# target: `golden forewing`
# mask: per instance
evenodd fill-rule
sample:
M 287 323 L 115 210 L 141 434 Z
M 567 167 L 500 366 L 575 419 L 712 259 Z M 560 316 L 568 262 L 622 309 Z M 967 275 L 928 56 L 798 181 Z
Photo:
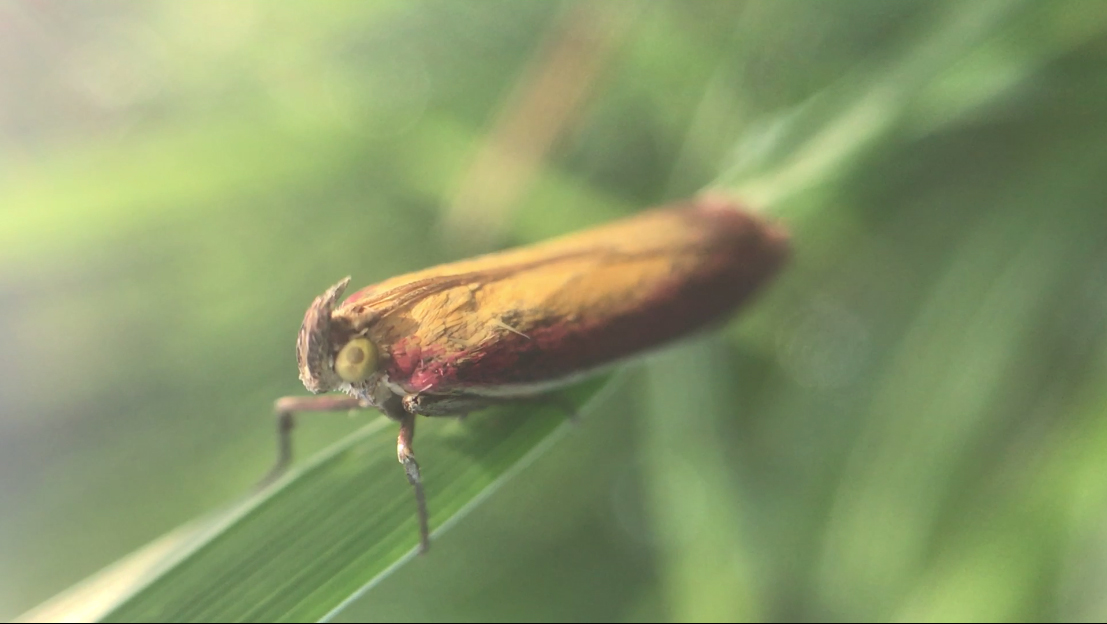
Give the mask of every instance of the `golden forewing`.
M 532 245 L 493 253 L 397 276 L 361 290 L 350 297 L 344 307 L 350 306 L 384 315 L 409 303 L 448 289 L 486 284 L 494 281 L 518 278 L 537 268 L 547 267 L 557 271 L 557 265 L 583 258 L 591 258 L 593 262 L 643 254 L 665 254 L 679 248 L 702 243 L 705 232 L 682 211 L 669 208 L 647 211 L 628 219 Z
M 787 235 L 733 203 L 697 199 L 687 204 L 647 211 L 631 218 L 536 245 L 505 251 L 398 276 L 352 294 L 332 315 L 331 341 L 337 348 L 352 335 L 365 334 L 385 356 L 387 380 L 407 392 L 450 392 L 479 385 L 541 382 L 604 363 L 687 333 L 732 310 L 778 269 L 787 252 Z
M 635 306 L 663 280 L 710 249 L 711 230 L 706 222 L 689 218 L 685 211 L 669 209 L 648 212 L 624 221 L 536 245 L 483 256 L 393 278 L 353 295 L 342 308 L 353 317 L 372 317 L 371 338 L 386 346 L 406 337 L 425 347 L 436 345 L 451 351 L 471 349 L 508 331 L 525 336 L 533 328 L 556 321 L 587 322 L 590 317 L 609 315 Z

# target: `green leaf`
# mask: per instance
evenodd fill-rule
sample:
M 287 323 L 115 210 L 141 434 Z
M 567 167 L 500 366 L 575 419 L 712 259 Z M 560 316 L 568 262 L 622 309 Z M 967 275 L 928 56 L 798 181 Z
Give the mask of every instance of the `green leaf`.
M 395 458 L 395 426 L 383 416 L 314 459 L 310 464 L 287 475 L 270 490 L 221 515 L 195 546 L 104 617 L 103 621 L 300 621 L 325 619 L 417 553 L 418 536 L 413 495 Z M 427 493 L 433 540 L 574 426 L 560 406 L 522 404 L 493 410 L 465 419 L 422 419 L 416 441 Z M 618 381 L 605 376 L 574 387 L 565 394 L 584 418 Z

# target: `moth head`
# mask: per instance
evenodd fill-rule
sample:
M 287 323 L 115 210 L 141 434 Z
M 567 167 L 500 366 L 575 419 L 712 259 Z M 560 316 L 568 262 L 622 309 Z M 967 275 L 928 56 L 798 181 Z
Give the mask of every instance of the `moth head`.
M 346 319 L 334 318 L 333 314 L 337 303 L 350 280 L 348 276 L 316 298 L 306 312 L 297 340 L 297 355 L 300 378 L 306 388 L 313 393 L 319 393 L 338 388 L 347 384 L 356 385 L 366 380 L 379 369 L 379 353 L 377 347 L 367 338 L 356 334 Z

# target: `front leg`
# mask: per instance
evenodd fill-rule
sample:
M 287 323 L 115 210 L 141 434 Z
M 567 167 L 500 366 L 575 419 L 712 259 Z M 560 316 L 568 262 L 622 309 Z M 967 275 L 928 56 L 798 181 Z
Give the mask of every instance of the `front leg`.
M 258 484 L 256 489 L 263 489 L 277 479 L 291 464 L 293 454 L 291 434 L 295 426 L 295 413 L 302 412 L 348 411 L 355 409 L 361 409 L 371 407 L 352 397 L 331 395 L 327 396 L 284 397 L 276 401 L 274 406 L 277 428 L 277 457 L 274 465 Z

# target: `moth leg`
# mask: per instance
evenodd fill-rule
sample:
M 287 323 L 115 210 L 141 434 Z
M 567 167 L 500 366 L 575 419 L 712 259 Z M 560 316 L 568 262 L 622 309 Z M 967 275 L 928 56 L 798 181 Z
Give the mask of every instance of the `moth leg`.
M 429 524 L 424 491 L 419 468 L 412 449 L 416 415 L 464 417 L 470 411 L 483 409 L 493 405 L 512 401 L 470 396 L 422 394 L 416 393 L 400 397 L 394 396 L 383 404 L 383 411 L 390 417 L 401 422 L 401 426 L 397 442 L 397 457 L 404 469 L 409 482 L 414 488 L 418 510 L 421 543 L 420 554 L 425 553 L 429 548 Z M 572 423 L 576 421 L 576 408 L 556 395 L 534 398 L 533 402 L 554 404 L 566 410 Z
M 414 490 L 417 505 L 420 536 L 420 554 L 426 553 L 430 548 L 429 531 L 429 521 L 425 497 L 420 471 L 411 447 L 414 435 L 415 423 L 415 414 L 407 413 L 401 421 L 401 425 L 397 443 L 397 458 L 403 467 L 408 480 Z
M 402 401 L 406 412 L 429 416 L 454 416 L 463 417 L 471 411 L 476 411 L 496 405 L 516 403 L 525 403 L 553 406 L 564 412 L 570 422 L 576 425 L 579 421 L 576 407 L 568 400 L 556 394 L 549 394 L 526 398 L 493 398 L 487 397 L 418 393 L 405 396 Z
M 463 417 L 472 411 L 477 411 L 505 402 L 484 397 L 470 397 L 454 395 L 440 395 L 418 393 L 405 396 L 402 401 L 404 410 L 408 413 L 434 417 L 441 416 Z
M 416 413 L 405 410 L 405 404 L 399 395 L 393 395 L 381 405 L 381 409 L 389 417 L 400 422 L 400 430 L 397 441 L 397 459 L 403 467 L 408 480 L 413 488 L 416 499 L 420 536 L 420 554 L 425 554 L 430 548 L 429 531 L 429 520 L 419 466 L 416 461 L 412 447 L 415 430 L 415 421 Z
M 284 397 L 276 401 L 274 407 L 277 429 L 277 457 L 274 465 L 262 480 L 257 484 L 256 489 L 263 489 L 277 479 L 288 467 L 292 460 L 292 431 L 295 426 L 295 413 L 302 412 L 346 411 L 365 408 L 357 398 L 336 395 L 330 396 Z

